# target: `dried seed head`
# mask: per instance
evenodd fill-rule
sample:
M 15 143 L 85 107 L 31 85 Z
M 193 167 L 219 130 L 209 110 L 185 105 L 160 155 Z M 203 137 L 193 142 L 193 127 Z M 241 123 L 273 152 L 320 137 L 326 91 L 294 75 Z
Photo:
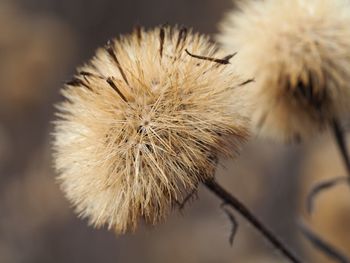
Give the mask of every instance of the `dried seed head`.
M 251 87 L 248 98 L 253 105 L 252 114 L 253 124 L 262 135 L 285 140 L 292 140 L 310 136 L 327 126 L 330 120 L 342 118 L 348 112 L 350 104 L 350 3 L 346 0 L 267 0 L 263 1 L 246 1 L 239 4 L 240 11 L 229 13 L 221 26 L 221 34 L 217 37 L 226 49 L 238 51 L 236 62 L 243 74 L 252 74 L 256 81 Z
M 207 38 L 184 29 L 162 27 L 149 31 L 138 29 L 132 34 L 110 42 L 106 47 L 98 50 L 96 56 L 86 65 L 81 68 L 75 78 L 66 85 L 63 94 L 67 100 L 59 105 L 59 119 L 56 123 L 55 132 L 55 163 L 64 192 L 81 216 L 88 218 L 93 225 L 100 226 L 105 224 L 119 232 L 135 229 L 140 218 L 144 218 L 148 223 L 155 223 L 166 216 L 174 202 L 179 201 L 196 187 L 199 182 L 213 177 L 215 161 L 212 157 L 218 154 L 229 155 L 238 148 L 239 144 L 246 136 L 245 119 L 238 113 L 239 103 L 231 104 L 232 98 L 238 91 L 240 81 L 231 68 L 216 62 L 195 58 L 188 54 L 197 54 L 210 57 L 224 57 Z M 233 139 L 225 140 L 229 134 Z

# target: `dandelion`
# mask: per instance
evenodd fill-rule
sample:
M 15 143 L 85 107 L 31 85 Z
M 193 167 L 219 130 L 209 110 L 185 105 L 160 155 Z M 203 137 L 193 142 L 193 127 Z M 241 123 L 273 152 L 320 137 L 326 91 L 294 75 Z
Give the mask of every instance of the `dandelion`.
M 344 0 L 266 0 L 264 1 L 244 1 L 239 4 L 240 11 L 229 13 L 221 25 L 221 34 L 217 37 L 226 49 L 238 51 L 236 59 L 242 74 L 253 75 L 256 81 L 248 93 L 247 98 L 253 105 L 251 115 L 254 128 L 260 135 L 285 141 L 291 141 L 309 138 L 328 126 L 335 120 L 342 120 L 348 113 L 350 106 L 350 3 Z
M 238 111 L 242 104 L 235 98 L 240 91 L 240 80 L 230 67 L 225 66 L 231 56 L 224 56 L 205 36 L 194 33 L 189 29 L 164 26 L 147 31 L 139 27 L 131 34 L 109 42 L 105 47 L 98 50 L 94 58 L 80 69 L 72 81 L 68 82 L 62 92 L 66 100 L 57 107 L 59 119 L 56 123 L 54 136 L 55 164 L 63 191 L 81 216 L 97 227 L 105 225 L 119 233 L 135 229 L 141 219 L 151 224 L 155 224 L 166 217 L 175 203 L 180 201 L 201 182 L 213 178 L 217 155 L 231 156 L 247 135 L 245 117 Z

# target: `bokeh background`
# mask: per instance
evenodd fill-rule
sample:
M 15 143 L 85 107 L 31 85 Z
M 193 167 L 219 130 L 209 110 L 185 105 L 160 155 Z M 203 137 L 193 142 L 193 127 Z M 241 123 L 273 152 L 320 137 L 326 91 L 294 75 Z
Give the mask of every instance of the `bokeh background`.
M 73 210 L 60 192 L 51 163 L 50 134 L 54 117 L 54 103 L 60 101 L 59 89 L 73 76 L 75 67 L 93 55 L 95 49 L 114 36 L 131 31 L 136 24 L 150 27 L 165 23 L 186 25 L 213 36 L 217 31 L 217 24 L 226 12 L 234 6 L 232 0 L 127 0 L 0 0 L 0 263 L 69 263 L 170 262 L 237 262 L 241 263 L 260 262 L 286 262 L 239 216 L 239 231 L 231 248 L 228 241 L 231 225 L 226 215 L 220 208 L 220 201 L 201 186 L 198 199 L 190 204 L 180 213 L 176 212 L 164 223 L 157 227 L 141 226 L 136 233 L 119 236 L 105 230 L 94 230 L 74 215 Z M 241 155 L 234 161 L 222 161 L 217 173 L 218 180 L 248 206 L 276 233 L 309 262 L 330 262 L 304 241 L 297 228 L 297 220 L 303 215 L 305 196 L 310 187 L 319 180 L 345 174 L 341 160 L 335 148 L 330 135 L 326 134 L 310 142 L 295 146 L 287 146 L 254 139 L 245 146 Z M 315 214 L 306 220 L 313 228 L 344 251 L 350 253 L 350 192 L 346 187 L 341 186 L 321 196 Z

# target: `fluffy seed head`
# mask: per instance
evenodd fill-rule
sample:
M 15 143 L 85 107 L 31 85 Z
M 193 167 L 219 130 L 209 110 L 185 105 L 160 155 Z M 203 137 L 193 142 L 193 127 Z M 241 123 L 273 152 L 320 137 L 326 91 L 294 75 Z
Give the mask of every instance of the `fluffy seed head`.
M 253 123 L 258 132 L 265 136 L 286 140 L 290 140 L 308 137 L 327 125 L 330 120 L 342 118 L 349 111 L 350 101 L 350 5 L 349 0 L 265 0 L 263 1 L 242 1 L 239 5 L 240 10 L 229 13 L 221 25 L 221 34 L 217 37 L 226 49 L 238 51 L 236 60 L 242 73 L 254 76 L 256 81 L 247 94 L 248 99 L 253 104 L 252 111 Z
M 87 64 L 79 69 L 78 73 L 72 81 L 68 82 L 63 92 L 66 101 L 59 105 L 59 119 L 56 123 L 54 137 L 55 161 L 63 191 L 81 216 L 88 218 L 93 225 L 100 226 L 105 224 L 119 232 L 135 229 L 140 217 L 151 223 L 155 223 L 166 216 L 173 204 L 195 188 L 200 181 L 210 179 L 213 175 L 216 154 L 230 155 L 246 135 L 245 120 L 238 112 L 239 102 L 232 104 L 232 97 L 236 96 L 241 82 L 233 72 L 231 67 L 226 66 L 227 58 L 211 61 L 205 58 L 195 58 L 194 54 L 209 57 L 224 57 L 214 45 L 209 42 L 207 37 L 193 33 L 185 28 L 160 27 L 149 31 L 138 29 L 132 34 L 110 42 L 105 47 L 98 50 L 96 56 Z M 224 138 L 230 135 L 230 139 Z

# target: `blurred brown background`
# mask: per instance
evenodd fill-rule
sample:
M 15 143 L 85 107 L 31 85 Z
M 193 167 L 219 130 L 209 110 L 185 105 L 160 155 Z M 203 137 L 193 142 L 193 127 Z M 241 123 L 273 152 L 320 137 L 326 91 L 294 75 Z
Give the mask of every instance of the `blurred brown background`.
M 105 230 L 94 230 L 81 220 L 77 219 L 55 182 L 55 174 L 51 167 L 50 134 L 52 127 L 54 103 L 60 100 L 59 91 L 65 81 L 69 80 L 74 72 L 74 68 L 93 55 L 95 49 L 117 34 L 129 32 L 137 24 L 149 27 L 164 23 L 189 25 L 202 33 L 215 34 L 218 21 L 233 4 L 230 0 L 147 0 L 93 0 L 0 0 L 0 263 L 103 262 L 153 262 L 244 262 L 285 262 L 245 221 L 240 220 L 239 232 L 232 248 L 228 242 L 231 225 L 226 216 L 219 207 L 219 201 L 202 187 L 199 193 L 199 199 L 186 207 L 182 214 L 175 212 L 168 221 L 157 227 L 142 226 L 135 234 L 117 236 Z M 296 221 L 301 214 L 306 193 L 315 181 L 345 174 L 339 157 L 330 137 L 326 135 L 310 143 L 299 146 L 283 146 L 254 140 L 245 147 L 242 154 L 235 162 L 223 161 L 218 172 L 218 179 L 245 203 L 284 240 L 309 262 L 330 262 L 310 249 L 297 230 Z M 350 252 L 350 193 L 346 187 L 340 187 L 327 193 L 320 198 L 315 215 L 308 221 L 314 228 L 345 251 Z

